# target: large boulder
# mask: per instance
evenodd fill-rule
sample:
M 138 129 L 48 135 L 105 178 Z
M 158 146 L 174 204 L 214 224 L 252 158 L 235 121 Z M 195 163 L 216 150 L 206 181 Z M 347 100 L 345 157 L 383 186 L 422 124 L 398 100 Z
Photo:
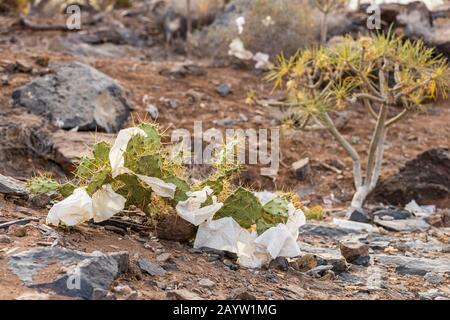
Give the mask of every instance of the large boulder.
M 379 202 L 388 203 L 394 205 L 405 205 L 413 200 L 421 204 L 435 205 L 446 208 L 450 207 L 450 157 L 449 150 L 445 148 L 435 148 L 427 151 L 421 154 L 416 158 L 410 161 L 396 174 L 382 181 L 376 188 L 371 196 L 372 200 Z
M 130 108 L 124 97 L 122 88 L 111 78 L 92 67 L 78 62 L 70 62 L 60 66 L 55 73 L 35 80 L 13 92 L 13 99 L 15 104 L 25 107 L 28 111 L 45 117 L 54 124 L 66 130 L 77 128 L 81 131 L 94 131 L 117 132 L 129 116 Z

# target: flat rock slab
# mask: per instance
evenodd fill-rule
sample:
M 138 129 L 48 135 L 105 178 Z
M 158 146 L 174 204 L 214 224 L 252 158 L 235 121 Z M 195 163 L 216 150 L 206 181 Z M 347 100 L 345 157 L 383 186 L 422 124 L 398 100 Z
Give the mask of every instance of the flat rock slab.
M 382 220 L 377 218 L 373 221 L 378 225 L 381 226 L 388 230 L 398 232 L 407 232 L 424 231 L 428 230 L 431 226 L 422 219 L 412 219 L 394 220 L 390 221 L 386 220 Z
M 23 184 L 19 181 L 11 177 L 5 176 L 0 174 L 0 193 L 10 195 L 22 197 L 26 197 L 29 193 Z
M 14 91 L 12 96 L 15 104 L 24 107 L 32 113 L 45 117 L 58 127 L 68 130 L 75 128 L 81 131 L 94 131 L 117 132 L 129 116 L 130 108 L 124 97 L 122 88 L 111 78 L 92 67 L 88 65 L 76 62 L 70 62 L 60 66 L 55 73 L 35 80 L 26 85 L 21 87 Z
M 107 254 L 99 252 L 87 253 L 56 247 L 38 248 L 9 256 L 8 268 L 14 273 L 23 281 L 25 285 L 31 288 L 47 288 L 52 290 L 57 294 L 85 299 L 92 299 L 93 295 L 95 289 L 109 290 L 112 283 L 120 274 L 128 270 L 129 262 L 128 253 L 122 252 Z
M 427 272 L 446 273 L 450 273 L 450 258 L 438 258 L 434 259 L 424 258 L 418 258 L 402 256 L 380 255 L 373 255 L 377 263 L 386 264 L 391 264 L 396 265 L 396 273 L 403 275 L 419 275 L 424 276 Z
M 360 233 L 359 231 L 337 227 L 324 225 L 308 223 L 299 228 L 299 233 L 303 235 L 322 236 L 334 238 L 337 238 L 346 236 L 350 234 L 356 234 Z

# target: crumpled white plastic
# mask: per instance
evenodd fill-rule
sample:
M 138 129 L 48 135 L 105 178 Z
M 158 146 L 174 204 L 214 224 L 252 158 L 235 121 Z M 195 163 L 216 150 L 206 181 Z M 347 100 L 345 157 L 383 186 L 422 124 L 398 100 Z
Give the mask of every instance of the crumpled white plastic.
M 107 220 L 124 209 L 126 201 L 124 197 L 118 194 L 112 189 L 111 185 L 107 184 L 108 185 L 103 185 L 101 189 L 97 190 L 92 196 L 93 208 L 93 216 L 94 222 L 101 222 Z
M 241 16 L 239 17 L 235 20 L 235 22 L 238 28 L 238 33 L 241 34 L 242 34 L 244 30 L 244 26 L 246 22 L 245 17 Z
M 84 188 L 78 188 L 74 190 L 73 194 L 60 202 L 56 203 L 50 210 L 47 216 L 46 223 L 57 226 L 61 224 L 61 223 L 67 226 L 74 226 L 94 218 L 94 222 L 101 222 L 106 220 L 123 210 L 126 200 L 124 197 L 114 192 L 111 185 L 107 184 L 95 192 L 91 198 Z
M 212 197 L 213 203 L 210 205 L 202 207 L 201 206 L 213 192 L 211 188 L 207 186 L 201 190 L 193 192 L 188 192 L 185 194 L 189 197 L 187 200 L 178 202 L 176 209 L 177 213 L 185 220 L 196 226 L 197 226 L 206 221 L 211 219 L 214 215 L 223 205 L 222 203 L 218 203 L 215 196 Z
M 253 55 L 251 51 L 246 50 L 243 43 L 240 38 L 236 38 L 230 43 L 229 48 L 228 55 L 233 56 L 239 59 L 244 60 L 248 60 L 252 59 Z
M 210 220 L 203 223 L 199 226 L 194 243 L 194 248 L 199 248 L 206 247 L 219 250 L 228 251 L 234 253 L 238 253 L 238 240 L 247 244 L 250 234 L 244 229 L 231 217 L 227 217 L 216 220 Z
M 256 63 L 255 68 L 258 69 L 270 69 L 274 66 L 273 65 L 269 60 L 270 56 L 267 54 L 261 52 L 257 52 L 253 57 L 253 59 Z
M 160 179 L 155 177 L 151 177 L 143 175 L 136 174 L 136 176 L 149 186 L 150 186 L 153 191 L 158 195 L 162 197 L 173 199 L 175 195 L 176 187 L 176 185 L 172 183 L 168 183 Z
M 56 203 L 50 210 L 46 219 L 46 224 L 50 224 L 56 226 L 62 223 L 68 226 L 73 226 L 81 223 L 87 221 L 92 218 L 93 214 L 93 205 L 92 198 L 88 194 L 83 188 L 79 188 L 74 190 L 73 194 L 68 197 L 60 202 Z
M 147 135 L 144 130 L 136 127 L 124 129 L 119 132 L 114 144 L 111 149 L 109 154 L 109 158 L 112 170 L 112 177 L 114 178 L 121 174 L 128 173 L 131 171 L 124 167 L 124 159 L 123 155 L 127 148 L 128 143 L 130 139 L 137 135 L 140 135 L 146 137 Z
M 239 225 L 233 218 L 229 217 L 216 220 L 209 220 L 200 224 L 194 244 L 195 248 L 206 247 L 236 253 L 238 257 L 238 263 L 244 267 L 253 268 L 259 268 L 266 263 L 279 256 L 290 257 L 294 257 L 300 255 L 300 249 L 297 243 L 297 239 L 299 234 L 298 228 L 307 222 L 301 209 L 297 209 L 291 204 L 289 204 L 288 211 L 289 217 L 285 225 L 281 223 L 267 230 L 258 236 L 255 232 L 250 233 Z M 255 193 L 258 198 L 263 199 L 263 203 L 271 200 L 276 195 L 269 192 L 263 192 L 259 193 Z

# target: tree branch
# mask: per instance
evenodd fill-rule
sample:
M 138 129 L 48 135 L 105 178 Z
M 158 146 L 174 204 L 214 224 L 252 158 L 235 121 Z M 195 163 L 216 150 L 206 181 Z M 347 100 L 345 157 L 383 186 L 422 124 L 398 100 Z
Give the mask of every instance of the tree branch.
M 387 121 L 385 125 L 387 127 L 389 127 L 397 122 L 401 119 L 407 114 L 409 110 L 406 107 L 405 109 L 395 116 Z
M 328 128 L 330 132 L 335 138 L 337 141 L 351 157 L 354 163 L 354 175 L 355 187 L 358 188 L 362 186 L 361 162 L 359 154 L 357 152 L 351 145 L 340 133 L 337 129 L 333 121 L 328 113 L 324 112 L 323 115 L 325 124 Z

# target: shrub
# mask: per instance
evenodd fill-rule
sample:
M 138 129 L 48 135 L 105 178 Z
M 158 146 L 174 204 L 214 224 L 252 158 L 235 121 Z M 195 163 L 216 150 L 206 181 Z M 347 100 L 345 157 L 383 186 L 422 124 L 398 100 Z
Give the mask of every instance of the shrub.
M 278 65 L 266 78 L 274 82 L 275 87 L 283 87 L 289 97 L 286 104 L 291 107 L 289 112 L 294 121 L 300 129 L 327 129 L 345 150 L 354 162 L 354 181 L 356 190 L 351 204 L 352 208 L 361 208 L 366 198 L 376 185 L 380 175 L 384 144 L 387 132 L 390 127 L 410 113 L 425 108 L 427 99 L 434 99 L 439 95 L 445 95 L 449 87 L 449 73 L 446 59 L 435 55 L 434 49 L 426 48 L 421 41 L 413 42 L 395 37 L 390 33 L 371 37 L 363 37 L 357 40 L 347 37 L 333 49 L 322 47 L 300 51 L 294 56 L 288 59 L 280 56 Z M 368 156 L 364 177 L 362 173 L 361 158 L 350 142 L 339 132 L 330 116 L 331 111 L 341 111 L 351 104 L 360 101 L 370 117 L 376 121 L 372 138 L 367 150 Z M 389 113 L 401 110 L 394 116 L 389 119 Z
M 232 40 L 237 37 L 241 38 L 246 48 L 254 53 L 259 52 L 266 53 L 273 57 L 282 52 L 289 56 L 295 53 L 299 47 L 306 47 L 319 40 L 319 25 L 316 11 L 304 1 L 300 0 L 256 0 L 252 1 L 235 1 L 241 9 L 217 18 L 215 23 L 201 32 L 196 38 L 202 51 L 209 55 L 220 58 L 227 57 L 228 47 Z M 242 34 L 239 35 L 235 20 L 240 16 L 244 16 L 246 21 Z

